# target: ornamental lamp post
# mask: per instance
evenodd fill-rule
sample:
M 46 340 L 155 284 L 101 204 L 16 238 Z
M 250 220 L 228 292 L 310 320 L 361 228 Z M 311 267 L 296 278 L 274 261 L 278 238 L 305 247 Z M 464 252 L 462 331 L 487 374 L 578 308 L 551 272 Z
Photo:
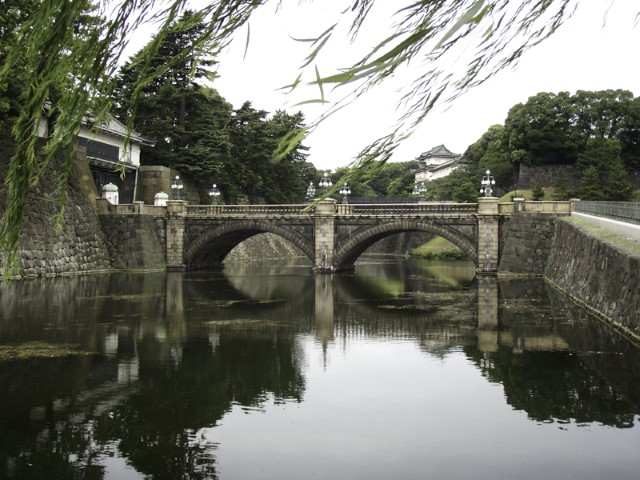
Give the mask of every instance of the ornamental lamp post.
M 426 195 L 427 189 L 426 185 L 424 181 L 420 181 L 415 183 L 414 188 L 412 194 L 417 197 L 418 197 L 420 201 L 426 201 Z
M 177 175 L 176 175 L 171 185 L 171 188 L 174 192 L 174 197 L 177 201 L 181 199 L 181 192 L 184 187 L 182 182 L 179 176 Z
M 485 174 L 482 179 L 481 182 L 480 194 L 484 194 L 485 197 L 492 197 L 493 191 L 493 186 L 495 185 L 495 181 L 494 177 L 490 174 L 490 170 L 487 169 Z
M 310 181 L 306 193 L 306 199 L 310 201 L 311 200 L 315 197 L 315 192 L 316 190 L 314 186 L 312 181 Z
M 213 183 L 211 190 L 209 191 L 209 195 L 211 199 L 211 204 L 213 205 L 217 205 L 218 199 L 221 195 L 221 193 L 216 184 L 217 183 Z
M 333 185 L 330 177 L 329 176 L 329 171 L 325 171 L 323 175 L 323 176 L 319 182 L 319 187 L 327 189 Z
M 351 194 L 351 190 L 347 183 L 345 182 L 343 186 L 340 188 L 339 192 L 343 197 L 343 204 L 348 204 L 348 200 L 347 196 Z

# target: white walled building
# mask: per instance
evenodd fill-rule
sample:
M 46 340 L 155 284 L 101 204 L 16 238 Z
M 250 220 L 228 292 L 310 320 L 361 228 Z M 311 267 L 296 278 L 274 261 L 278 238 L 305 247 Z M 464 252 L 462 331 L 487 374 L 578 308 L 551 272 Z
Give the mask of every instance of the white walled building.
M 447 176 L 464 163 L 463 155 L 450 152 L 444 145 L 439 145 L 424 153 L 417 157 L 418 164 L 418 168 L 415 174 L 415 182 L 426 182 Z
M 127 127 L 109 114 L 106 121 L 98 125 L 94 125 L 93 119 L 86 118 L 78 134 L 78 144 L 80 148 L 86 148 L 86 155 L 98 192 L 107 184 L 112 183 L 118 187 L 120 203 L 132 203 L 134 199 L 137 180 L 137 172 L 140 165 L 140 153 L 142 144 L 151 145 L 155 144 L 134 131 L 130 132 L 128 142 L 125 148 L 125 141 L 127 137 Z M 120 171 L 124 167 L 125 177 L 121 178 Z
M 84 119 L 78 134 L 78 146 L 80 150 L 86 150 L 86 155 L 93 178 L 98 192 L 101 192 L 103 186 L 111 183 L 117 186 L 119 191 L 119 198 L 121 203 L 133 203 L 136 187 L 137 172 L 140 165 L 140 153 L 142 144 L 152 146 L 154 142 L 133 131 L 129 135 L 128 143 L 125 148 L 125 142 L 127 138 L 127 127 L 112 116 L 108 114 L 106 120 L 100 124 L 95 125 L 95 119 L 88 117 Z M 43 115 L 39 128 L 39 137 L 48 137 L 47 123 L 46 119 Z M 123 167 L 126 175 L 122 179 L 121 172 Z

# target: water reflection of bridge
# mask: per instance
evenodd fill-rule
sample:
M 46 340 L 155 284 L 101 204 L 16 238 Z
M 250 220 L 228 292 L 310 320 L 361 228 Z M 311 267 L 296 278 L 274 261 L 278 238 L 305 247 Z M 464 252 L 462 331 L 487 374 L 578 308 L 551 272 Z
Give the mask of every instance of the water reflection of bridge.
M 66 467 L 71 458 L 81 459 L 71 467 L 82 473 L 84 459 L 95 459 L 97 454 L 113 454 L 112 445 L 118 445 L 118 454 L 137 470 L 148 476 L 197 479 L 203 465 L 215 470 L 215 446 L 195 437 L 194 432 L 215 425 L 235 403 L 258 407 L 269 395 L 282 401 L 302 401 L 306 385 L 302 339 L 314 335 L 317 343 L 326 344 L 361 336 L 384 336 L 415 340 L 430 355 L 445 355 L 457 346 L 487 380 L 503 385 L 507 402 L 537 421 L 595 421 L 618 427 L 632 427 L 640 393 L 637 379 L 640 375 L 637 349 L 604 356 L 602 352 L 621 352 L 624 342 L 598 322 L 582 322 L 583 311 L 572 311 L 560 296 L 550 295 L 552 305 L 537 311 L 527 299 L 549 297 L 544 284 L 536 280 L 499 281 L 488 278 L 461 287 L 456 318 L 448 318 L 449 310 L 428 310 L 428 301 L 410 303 L 411 308 L 393 308 L 396 291 L 376 303 L 366 294 L 371 284 L 336 275 L 297 275 L 299 288 L 290 277 L 285 283 L 295 286 L 294 290 L 246 287 L 240 275 L 234 278 L 218 274 L 214 279 L 173 273 L 166 275 L 118 275 L 49 279 L 11 284 L 0 289 L 0 333 L 3 341 L 16 343 L 36 339 L 52 342 L 73 341 L 100 352 L 100 356 L 0 363 L 0 424 L 6 455 L 16 471 L 42 471 L 44 456 Z M 425 297 L 441 295 L 449 287 L 436 283 Z M 225 321 L 229 319 L 249 320 L 251 329 Z M 212 296 L 222 291 L 223 304 L 212 301 Z M 194 315 L 202 311 L 210 312 L 210 321 Z M 155 459 L 172 458 L 169 468 Z M 552 315 L 562 310 L 562 322 Z M 576 355 L 564 352 L 568 344 Z

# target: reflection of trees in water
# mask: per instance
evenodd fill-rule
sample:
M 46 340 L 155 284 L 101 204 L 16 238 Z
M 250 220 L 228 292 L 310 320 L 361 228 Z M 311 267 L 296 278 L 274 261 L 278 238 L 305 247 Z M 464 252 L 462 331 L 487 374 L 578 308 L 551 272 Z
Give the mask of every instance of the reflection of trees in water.
M 0 470 L 9 478 L 59 479 L 74 478 L 102 478 L 103 468 L 94 464 L 96 454 L 102 449 L 92 444 L 90 426 L 82 420 L 69 421 L 69 417 L 61 411 L 72 407 L 73 399 L 90 384 L 93 359 L 86 357 L 66 358 L 46 359 L 40 358 L 0 363 L 0 391 L 4 392 L 0 398 Z M 76 414 L 83 415 L 82 409 L 75 408 Z
M 537 421 L 555 421 L 559 423 L 582 423 L 597 422 L 621 428 L 634 426 L 634 416 L 640 412 L 637 379 L 640 375 L 640 352 L 625 338 L 570 302 L 543 282 L 535 280 L 500 281 L 499 336 L 510 341 L 501 341 L 495 352 L 484 352 L 469 344 L 464 350 L 489 380 L 503 385 L 507 402 L 514 408 L 526 411 L 530 418 Z M 526 348 L 528 338 L 547 338 L 560 337 L 567 347 L 562 351 L 554 350 L 552 344 L 536 343 L 534 348 Z
M 84 308 L 83 325 L 77 318 L 65 337 L 85 328 L 102 339 L 97 342 L 100 352 L 106 348 L 107 337 L 116 342 L 105 356 L 0 363 L 0 387 L 11 394 L 1 398 L 0 469 L 20 478 L 103 478 L 105 471 L 101 464 L 107 456 L 121 456 L 138 471 L 153 478 L 215 478 L 215 445 L 206 442 L 196 434 L 202 428 L 214 426 L 235 403 L 258 406 L 267 401 L 301 401 L 304 390 L 301 348 L 291 328 L 272 328 L 260 335 L 231 328 L 213 328 L 192 317 L 189 299 L 182 310 L 178 299 L 164 299 L 165 291 L 176 292 L 163 275 L 160 282 L 142 283 L 139 278 L 120 277 L 119 281 L 97 290 L 91 302 L 83 303 L 81 291 L 74 291 Z M 40 320 L 32 326 L 38 333 L 43 331 L 43 313 L 33 307 Z M 34 420 L 34 412 L 41 412 L 40 420 Z
M 424 351 L 440 357 L 462 345 L 476 342 L 475 330 L 477 321 L 476 292 L 473 286 L 462 290 L 454 289 L 438 277 L 417 275 L 415 268 L 398 268 L 398 264 L 380 264 L 361 267 L 364 275 L 336 275 L 335 280 L 335 338 L 354 338 L 375 337 L 401 339 L 415 339 Z M 385 284 L 400 284 L 399 291 L 383 293 Z M 373 287 L 369 276 L 374 277 L 377 285 Z
M 215 344 L 203 337 L 188 339 L 182 347 L 180 363 L 160 363 L 140 352 L 140 379 L 137 392 L 107 415 L 97 418 L 97 425 L 100 431 L 108 432 L 109 441 L 119 441 L 119 449 L 138 471 L 156 478 L 211 478 L 215 445 L 201 442 L 196 434 L 201 428 L 214 427 L 235 402 L 245 405 L 260 405 L 270 394 L 278 401 L 300 401 L 304 390 L 304 380 L 301 371 L 299 353 L 292 335 L 278 335 L 260 338 L 233 334 L 220 333 Z
M 413 289 L 427 286 L 431 289 L 439 288 L 448 290 L 452 288 L 459 289 L 467 287 L 472 283 L 475 277 L 475 265 L 469 261 L 456 261 L 440 262 L 412 259 L 402 262 L 395 261 L 371 263 L 361 262 L 356 265 L 356 276 L 369 283 L 374 287 L 381 286 L 384 294 L 384 284 L 389 283 L 393 284 L 398 283 L 406 287 L 413 285 Z
M 589 313 L 552 288 L 548 286 L 550 302 L 552 308 L 566 312 L 570 321 L 560 324 L 558 329 L 560 333 L 567 341 L 582 363 L 588 366 L 602 377 L 608 379 L 615 389 L 636 406 L 636 413 L 640 413 L 640 384 L 637 380 L 640 376 L 640 348 L 629 339 Z
M 442 356 L 461 347 L 489 380 L 503 383 L 508 403 L 539 421 L 601 422 L 608 425 L 628 426 L 638 405 L 638 351 L 598 322 L 589 322 L 582 310 L 569 308 L 561 296 L 554 296 L 540 279 L 499 283 L 500 297 L 496 335 L 495 352 L 478 349 L 476 284 L 458 289 L 441 280 L 390 267 L 381 280 L 402 284 L 402 294 L 382 296 L 358 275 L 323 276 L 322 288 L 314 289 L 313 275 L 264 277 L 281 285 L 262 290 L 239 288 L 221 273 L 180 275 L 96 277 L 97 283 L 68 282 L 69 319 L 56 310 L 52 320 L 58 327 L 46 331 L 46 315 L 28 300 L 38 297 L 38 289 L 29 285 L 27 294 L 14 291 L 28 302 L 3 297 L 0 328 L 4 338 L 80 339 L 106 355 L 90 357 L 0 363 L 0 447 L 0 468 L 18 478 L 102 478 L 106 471 L 99 465 L 106 456 L 123 456 L 137 471 L 152 478 L 215 478 L 215 444 L 206 442 L 197 432 L 215 425 L 235 404 L 260 408 L 269 402 L 302 401 L 305 392 L 304 355 L 298 334 L 319 331 L 313 322 L 315 301 L 331 301 L 332 309 L 326 309 L 330 341 L 371 337 L 415 340 L 428 354 Z M 560 337 L 577 352 L 526 349 L 528 339 Z M 13 325 L 6 316 L 18 313 L 31 318 L 25 324 Z M 44 282 L 45 306 L 59 290 Z M 257 280 L 252 273 L 241 284 Z M 603 354 L 622 351 L 624 355 Z
M 526 411 L 530 419 L 543 422 L 554 421 L 560 423 L 586 423 L 597 422 L 621 428 L 633 426 L 637 408 L 629 402 L 595 371 L 570 352 L 526 351 L 515 355 L 513 349 L 502 346 L 495 352 L 482 352 L 476 348 L 466 347 L 465 352 L 479 367 L 483 375 L 493 382 L 503 384 L 507 403 L 516 409 Z
M 312 275 L 296 275 L 289 272 L 280 275 L 260 277 L 256 275 L 238 276 L 231 277 L 221 273 L 215 274 L 208 272 L 192 272 L 185 277 L 184 286 L 185 297 L 189 299 L 188 315 L 201 321 L 214 323 L 234 321 L 240 324 L 244 320 L 257 320 L 266 322 L 287 323 L 290 327 L 297 326 L 300 331 L 309 331 L 312 327 L 312 315 L 314 303 L 314 280 Z M 257 284 L 254 289 L 250 284 Z
M 296 298 L 311 290 L 313 283 L 313 275 L 310 267 L 298 268 L 285 268 L 278 266 L 237 266 L 225 268 L 225 276 L 229 283 L 240 293 L 250 299 L 258 301 L 288 300 Z M 265 281 L 255 281 L 261 277 Z

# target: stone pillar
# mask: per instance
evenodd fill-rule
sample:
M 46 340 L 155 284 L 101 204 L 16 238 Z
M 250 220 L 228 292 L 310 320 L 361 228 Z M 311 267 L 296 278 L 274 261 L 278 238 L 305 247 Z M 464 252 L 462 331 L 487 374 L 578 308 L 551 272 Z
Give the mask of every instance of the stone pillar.
M 482 197 L 478 199 L 478 257 L 477 274 L 484 274 L 495 275 L 497 271 L 499 256 L 499 227 L 498 198 L 492 197 Z
M 513 199 L 514 205 L 514 211 L 517 212 L 523 212 L 525 209 L 525 199 L 521 197 L 517 197 Z
M 335 232 L 335 208 L 336 200 L 330 198 L 320 201 L 315 208 L 314 236 L 315 252 L 314 269 L 323 272 L 330 272 L 335 270 L 334 262 Z
M 577 207 L 578 204 L 581 200 L 577 198 L 572 198 L 568 201 L 570 201 L 570 211 L 572 212 L 576 211 Z
M 184 241 L 186 213 L 188 202 L 180 200 L 169 200 L 167 204 L 166 246 L 166 254 L 167 268 L 170 270 L 182 270 L 186 268 L 184 261 Z

